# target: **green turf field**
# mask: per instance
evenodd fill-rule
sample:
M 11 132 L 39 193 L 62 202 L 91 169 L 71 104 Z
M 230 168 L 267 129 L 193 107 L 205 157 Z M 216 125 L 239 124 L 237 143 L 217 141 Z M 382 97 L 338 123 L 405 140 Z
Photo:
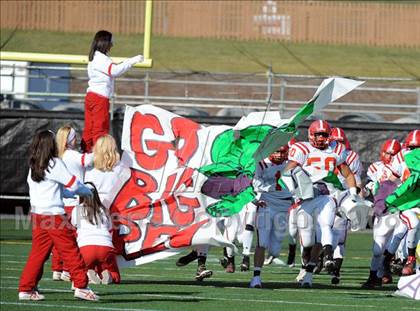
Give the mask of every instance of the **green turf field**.
M 397 48 L 311 44 L 295 44 L 272 41 L 251 41 L 181 38 L 153 36 L 151 50 L 154 63 L 154 70 L 171 70 L 221 72 L 266 72 L 267 66 L 272 65 L 274 73 L 351 76 L 398 77 L 420 78 L 420 50 L 412 48 Z M 1 51 L 39 52 L 46 53 L 77 54 L 87 55 L 94 33 L 69 33 L 38 31 L 23 31 L 19 30 L 14 33 L 9 29 L 0 29 L 2 45 L 7 42 Z M 111 56 L 132 56 L 142 52 L 142 35 L 122 35 L 115 33 L 115 45 L 111 52 Z
M 420 310 L 420 304 L 412 300 L 392 296 L 396 284 L 386 286 L 381 290 L 360 290 L 360 283 L 367 277 L 371 244 L 371 233 L 350 233 L 347 246 L 348 253 L 342 271 L 342 284 L 335 286 L 330 285 L 330 278 L 325 273 L 315 277 L 313 289 L 298 289 L 293 281 L 298 272 L 298 268 L 271 266 L 264 268 L 262 276 L 264 289 L 247 289 L 251 272 L 238 272 L 226 275 L 217 261 L 222 249 L 213 249 L 209 257 L 208 267 L 214 271 L 213 277 L 200 283 L 193 280 L 196 264 L 181 268 L 175 266 L 176 257 L 122 271 L 122 285 L 93 285 L 92 288 L 100 294 L 101 301 L 97 303 L 79 301 L 73 298 L 69 283 L 52 281 L 49 261 L 45 267 L 44 276 L 40 283 L 40 291 L 47 296 L 44 302 L 18 302 L 17 297 L 17 284 L 30 247 L 29 232 L 13 220 L 1 219 L 1 310 L 34 310 L 38 307 L 42 310 L 79 310 L 83 309 L 100 310 L 239 310 L 360 310 Z

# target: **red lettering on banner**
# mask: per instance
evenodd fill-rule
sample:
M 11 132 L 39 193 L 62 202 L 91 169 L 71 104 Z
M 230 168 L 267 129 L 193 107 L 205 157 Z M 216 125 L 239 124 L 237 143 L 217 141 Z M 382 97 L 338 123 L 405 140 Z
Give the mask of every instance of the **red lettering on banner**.
M 176 137 L 183 142 L 182 147 L 176 150 L 176 155 L 179 160 L 181 165 L 185 165 L 195 153 L 198 147 L 198 139 L 197 132 L 200 128 L 200 125 L 186 118 L 176 117 L 171 120 L 171 124 L 175 137 Z
M 130 141 L 132 150 L 135 152 L 135 157 L 138 165 L 148 170 L 155 170 L 161 168 L 167 162 L 168 156 L 168 150 L 175 148 L 171 142 L 158 141 L 145 139 L 143 133 L 145 129 L 151 129 L 156 135 L 164 135 L 163 129 L 157 116 L 148 114 L 143 115 L 141 112 L 135 112 L 132 119 L 130 132 L 131 134 Z M 149 151 L 154 151 L 153 155 L 146 154 L 143 148 L 143 141 Z

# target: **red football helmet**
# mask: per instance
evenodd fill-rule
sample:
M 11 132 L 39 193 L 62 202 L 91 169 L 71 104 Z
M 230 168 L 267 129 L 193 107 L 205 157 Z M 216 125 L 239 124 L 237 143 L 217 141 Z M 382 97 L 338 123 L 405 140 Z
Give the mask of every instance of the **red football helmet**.
M 420 130 L 412 130 L 407 136 L 405 142 L 405 147 L 410 148 L 416 148 L 420 147 Z
M 325 121 L 321 120 L 317 120 L 313 122 L 312 122 L 308 130 L 308 135 L 309 141 L 313 147 L 320 149 L 325 149 L 327 148 L 329 144 L 329 140 L 331 132 L 331 128 L 329 124 Z
M 392 157 L 396 155 L 401 149 L 401 146 L 399 142 L 395 139 L 387 139 L 382 146 L 381 151 L 381 161 L 385 163 L 385 164 L 389 164 L 391 161 Z
M 280 164 L 287 160 L 288 157 L 289 145 L 290 144 L 286 144 L 277 149 L 277 151 L 276 151 L 269 156 L 269 160 L 273 163 L 276 164 Z
M 331 141 L 337 141 L 345 145 L 346 149 L 351 150 L 351 146 L 347 138 L 343 129 L 335 127 L 336 128 L 332 128 L 330 138 Z

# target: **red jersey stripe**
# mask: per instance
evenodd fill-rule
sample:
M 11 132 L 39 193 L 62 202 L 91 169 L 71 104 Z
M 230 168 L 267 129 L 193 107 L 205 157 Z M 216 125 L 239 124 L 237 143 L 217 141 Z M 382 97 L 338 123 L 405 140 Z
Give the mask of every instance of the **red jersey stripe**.
M 108 68 L 108 75 L 111 76 L 111 70 L 113 63 L 111 63 Z
M 69 182 L 65 185 L 66 188 L 70 188 L 74 183 L 76 180 L 76 176 L 73 175 Z

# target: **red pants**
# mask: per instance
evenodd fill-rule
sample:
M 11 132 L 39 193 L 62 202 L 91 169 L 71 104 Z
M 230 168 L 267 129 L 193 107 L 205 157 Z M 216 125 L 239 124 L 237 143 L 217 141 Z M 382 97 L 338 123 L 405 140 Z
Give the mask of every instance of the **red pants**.
M 88 92 L 85 98 L 85 110 L 84 114 L 85 118 L 84 130 L 83 130 L 81 146 L 84 152 L 91 152 L 94 145 L 97 139 L 102 136 L 109 133 L 109 126 L 110 128 L 109 119 L 109 99 L 96 93 Z
M 58 252 L 56 248 L 57 247 L 53 247 L 51 255 L 51 270 L 54 271 L 68 271 L 68 268 L 65 266 L 63 266 L 63 261 Z M 64 207 L 66 214 L 67 218 L 70 222 L 72 210 L 73 210 L 74 206 L 66 206 Z M 73 236 L 74 236 L 76 240 L 76 231 L 74 227 L 72 227 Z
M 106 246 L 90 245 L 80 247 L 80 252 L 88 269 L 96 270 L 96 272 L 100 275 L 104 270 L 108 270 L 111 274 L 114 283 L 120 283 L 120 276 L 114 249 L 111 247 Z
M 86 288 L 88 283 L 87 273 L 87 269 L 78 249 L 76 241 L 70 228 L 71 227 L 65 215 L 46 215 L 32 214 L 32 247 L 26 264 L 23 270 L 19 283 L 19 292 L 24 291 L 32 291 L 37 285 L 43 274 L 43 267 L 49 256 L 54 245 L 63 260 L 71 275 L 71 278 L 76 288 Z

